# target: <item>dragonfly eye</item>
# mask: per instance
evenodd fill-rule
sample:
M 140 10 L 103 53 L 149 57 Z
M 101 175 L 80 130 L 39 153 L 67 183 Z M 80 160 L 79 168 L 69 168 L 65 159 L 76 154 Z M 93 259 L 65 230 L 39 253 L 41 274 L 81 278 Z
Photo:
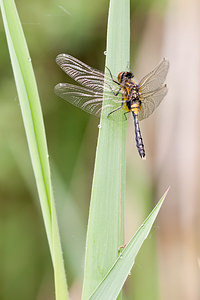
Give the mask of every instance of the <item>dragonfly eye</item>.
M 131 72 L 126 72 L 125 75 L 126 78 L 130 79 L 134 77 L 134 74 Z
M 120 72 L 118 76 L 118 79 L 119 83 L 123 83 L 122 82 L 124 79 L 126 73 L 124 72 Z
M 119 83 L 121 83 L 125 80 L 133 78 L 134 76 L 132 72 L 121 72 L 120 74 L 119 72 L 118 79 Z

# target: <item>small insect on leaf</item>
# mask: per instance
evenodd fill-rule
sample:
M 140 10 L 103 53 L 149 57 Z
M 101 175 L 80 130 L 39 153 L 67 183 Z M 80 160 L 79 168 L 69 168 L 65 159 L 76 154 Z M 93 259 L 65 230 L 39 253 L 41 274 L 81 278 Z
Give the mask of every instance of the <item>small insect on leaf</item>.
M 143 78 L 138 84 L 133 80 L 134 76 L 131 71 L 121 72 L 116 80 L 112 75 L 111 71 L 109 70 L 109 75 L 106 75 L 82 62 L 70 55 L 66 54 L 61 54 L 57 56 L 56 61 L 63 71 L 81 85 L 77 85 L 66 83 L 60 83 L 55 86 L 55 93 L 62 98 L 85 111 L 98 117 L 102 114 L 111 120 L 126 120 L 127 113 L 131 112 L 133 116 L 135 128 L 136 145 L 141 158 L 145 159 L 145 152 L 141 133 L 139 125 L 139 121 L 149 117 L 161 102 L 167 93 L 167 85 L 164 84 L 169 68 L 169 64 L 168 60 L 164 58 L 157 67 Z

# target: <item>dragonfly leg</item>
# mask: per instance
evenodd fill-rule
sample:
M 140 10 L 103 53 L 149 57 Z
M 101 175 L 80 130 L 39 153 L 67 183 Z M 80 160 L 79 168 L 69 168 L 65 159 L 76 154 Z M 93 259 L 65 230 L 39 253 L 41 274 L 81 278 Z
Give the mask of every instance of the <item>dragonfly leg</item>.
M 109 87 L 111 91 L 114 95 L 115 96 L 117 96 L 121 90 L 121 85 L 117 92 L 114 91 L 111 86 L 107 83 L 107 84 Z
M 108 70 L 111 78 L 113 82 L 117 84 L 118 85 L 120 85 L 120 83 L 114 79 L 112 74 L 109 68 L 106 66 L 106 67 Z M 114 95 L 117 96 L 119 93 L 121 89 L 121 86 L 120 86 L 118 91 L 116 93 L 112 88 L 108 83 L 108 85 Z
M 116 93 L 115 93 L 111 87 L 111 89 L 115 97 L 116 96 L 119 94 L 119 93 L 121 89 L 121 85 L 119 89 Z
M 131 111 L 128 111 L 124 112 L 125 121 L 126 120 L 127 120 L 126 114 L 127 114 Z
M 122 102 L 120 107 L 118 107 L 112 111 L 107 115 L 107 118 L 113 113 L 121 109 L 122 109 L 124 103 Z
M 108 70 L 111 77 L 112 81 L 119 85 L 121 84 L 118 82 L 119 81 L 114 80 L 113 76 L 109 68 L 106 66 L 107 70 Z

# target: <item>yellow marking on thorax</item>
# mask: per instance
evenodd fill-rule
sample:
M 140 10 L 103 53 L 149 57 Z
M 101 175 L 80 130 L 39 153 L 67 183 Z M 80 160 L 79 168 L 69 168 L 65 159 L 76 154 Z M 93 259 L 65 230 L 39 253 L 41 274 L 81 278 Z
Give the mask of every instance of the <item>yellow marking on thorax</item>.
M 123 101 L 125 101 L 124 104 L 124 108 L 128 111 L 130 111 L 127 105 L 126 101 L 128 101 L 128 95 L 123 95 Z

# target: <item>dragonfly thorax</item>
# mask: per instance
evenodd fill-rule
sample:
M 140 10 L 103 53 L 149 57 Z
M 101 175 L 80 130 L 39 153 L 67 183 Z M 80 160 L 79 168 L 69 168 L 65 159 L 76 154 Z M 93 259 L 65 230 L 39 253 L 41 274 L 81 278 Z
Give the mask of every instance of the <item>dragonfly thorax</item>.
M 132 101 L 139 100 L 141 99 L 141 95 L 139 87 L 133 80 L 128 80 L 130 81 L 127 81 L 122 84 L 121 85 L 122 91 L 126 99 Z
M 128 110 L 133 112 L 136 114 L 138 114 L 141 108 L 141 94 L 139 88 L 139 87 L 134 81 L 130 80 L 126 82 L 125 82 L 122 88 L 124 95 L 124 99 L 126 99 L 126 103 L 125 105 Z
M 128 97 L 133 100 L 139 100 L 141 95 L 139 90 L 139 86 L 133 82 L 130 82 L 128 85 Z

